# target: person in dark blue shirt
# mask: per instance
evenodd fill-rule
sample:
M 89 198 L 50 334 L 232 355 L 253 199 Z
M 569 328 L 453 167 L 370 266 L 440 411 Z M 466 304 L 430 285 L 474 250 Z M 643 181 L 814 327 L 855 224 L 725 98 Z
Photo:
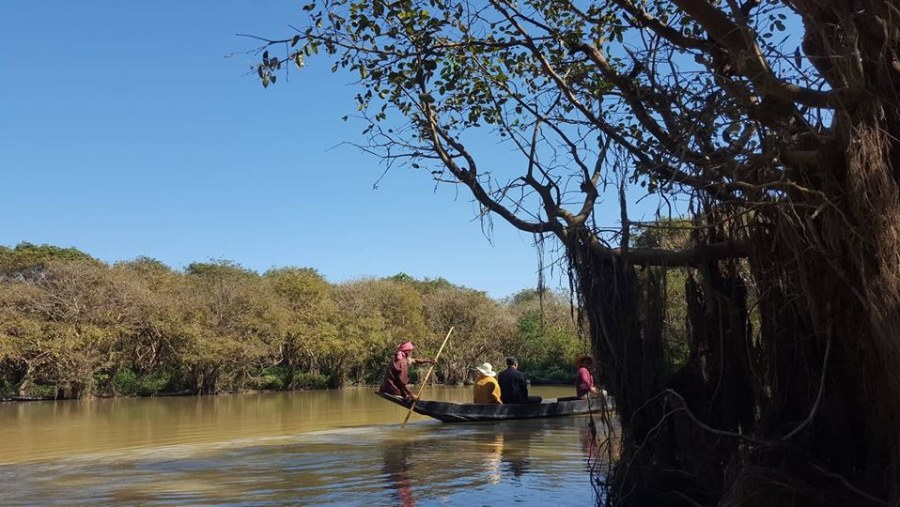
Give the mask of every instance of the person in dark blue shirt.
M 501 392 L 501 399 L 504 404 L 515 403 L 540 403 L 543 399 L 539 396 L 528 396 L 528 385 L 526 377 L 523 373 L 518 370 L 518 362 L 515 357 L 510 356 L 506 358 L 507 365 L 507 369 L 499 373 L 497 377 Z

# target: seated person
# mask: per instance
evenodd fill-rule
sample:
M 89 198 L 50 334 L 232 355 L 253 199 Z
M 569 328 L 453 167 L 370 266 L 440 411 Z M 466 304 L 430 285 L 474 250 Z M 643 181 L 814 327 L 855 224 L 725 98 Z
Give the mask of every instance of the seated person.
M 515 403 L 540 403 L 543 399 L 539 396 L 528 396 L 528 383 L 525 374 L 518 370 L 518 362 L 515 357 L 510 356 L 506 358 L 507 365 L 507 369 L 499 373 L 497 377 L 501 392 L 501 399 L 504 404 Z
M 476 367 L 476 382 L 473 389 L 474 401 L 475 404 L 502 404 L 501 397 L 501 391 L 496 379 L 496 373 L 489 362 Z
M 598 394 L 598 390 L 594 383 L 593 377 L 590 370 L 593 365 L 593 360 L 591 356 L 587 355 L 583 355 L 576 359 L 576 366 L 578 366 L 575 380 L 576 396 L 583 399 L 589 396 L 594 396 Z

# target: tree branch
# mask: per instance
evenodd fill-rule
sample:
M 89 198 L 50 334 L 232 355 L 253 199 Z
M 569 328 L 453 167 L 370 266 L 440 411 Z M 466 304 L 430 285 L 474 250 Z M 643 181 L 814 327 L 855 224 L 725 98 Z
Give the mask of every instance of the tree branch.
M 727 50 L 738 71 L 752 82 L 762 94 L 812 107 L 821 108 L 833 107 L 835 99 L 834 92 L 809 89 L 782 80 L 774 74 L 761 52 L 751 31 L 738 25 L 720 10 L 706 0 L 671 0 L 694 18 L 711 36 L 714 40 Z

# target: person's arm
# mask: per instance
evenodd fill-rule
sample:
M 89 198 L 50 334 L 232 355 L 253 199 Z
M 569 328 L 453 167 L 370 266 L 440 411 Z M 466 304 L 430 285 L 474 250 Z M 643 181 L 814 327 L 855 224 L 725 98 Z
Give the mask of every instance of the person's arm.
M 404 391 L 403 397 L 406 398 L 410 399 L 414 401 L 418 401 L 418 396 L 411 391 L 405 384 L 402 388 L 402 391 Z
M 416 399 L 416 395 L 410 390 L 406 384 L 401 384 L 400 386 L 401 394 L 403 398 L 409 398 L 414 400 Z
M 436 364 L 436 361 L 433 359 L 421 359 L 415 358 L 411 361 L 416 365 L 429 365 Z
M 503 404 L 501 397 L 501 391 L 498 383 L 495 380 L 493 383 L 493 389 L 491 395 L 492 403 L 499 404 Z

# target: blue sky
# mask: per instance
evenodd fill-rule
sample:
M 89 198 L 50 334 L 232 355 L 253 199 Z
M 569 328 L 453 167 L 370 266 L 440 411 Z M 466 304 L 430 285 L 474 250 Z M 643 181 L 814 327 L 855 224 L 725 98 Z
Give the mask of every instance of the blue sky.
M 376 158 L 339 143 L 361 141 L 361 126 L 344 123 L 340 117 L 354 111 L 352 77 L 330 74 L 328 61 L 312 59 L 307 68 L 265 91 L 248 71 L 254 57 L 241 53 L 255 46 L 235 33 L 281 36 L 289 33 L 288 23 L 302 23 L 299 1 L 133 2 L 9 1 L 0 2 L 0 182 L 0 244 L 9 246 L 25 241 L 76 247 L 109 262 L 147 255 L 179 269 L 192 261 L 224 258 L 257 270 L 290 265 L 316 268 L 332 282 L 404 272 L 416 277 L 439 277 L 502 297 L 536 285 L 537 257 L 531 238 L 496 218 L 492 245 L 483 234 L 468 194 L 445 185 L 436 189 L 427 172 L 394 169 L 373 189 L 383 170 Z
M 270 2 L 222 1 L 213 2 L 11 1 L 0 3 L 0 171 L 0 244 L 10 246 L 22 241 L 77 247 L 108 262 L 148 255 L 179 269 L 191 261 L 226 258 L 256 270 L 289 265 L 315 267 L 332 282 L 405 272 L 417 277 L 440 277 L 502 297 L 536 284 L 537 261 L 530 237 L 496 221 L 493 245 L 484 237 L 468 195 L 449 187 L 436 188 L 425 171 L 393 170 L 372 190 L 383 170 L 376 158 L 339 143 L 360 141 L 360 127 L 340 120 L 354 109 L 351 77 L 331 75 L 326 60 L 313 60 L 301 75 L 292 71 L 290 81 L 265 90 L 247 72 L 252 56 L 237 53 L 254 47 L 251 41 L 234 36 L 237 32 L 280 36 L 301 19 L 300 1 Z

